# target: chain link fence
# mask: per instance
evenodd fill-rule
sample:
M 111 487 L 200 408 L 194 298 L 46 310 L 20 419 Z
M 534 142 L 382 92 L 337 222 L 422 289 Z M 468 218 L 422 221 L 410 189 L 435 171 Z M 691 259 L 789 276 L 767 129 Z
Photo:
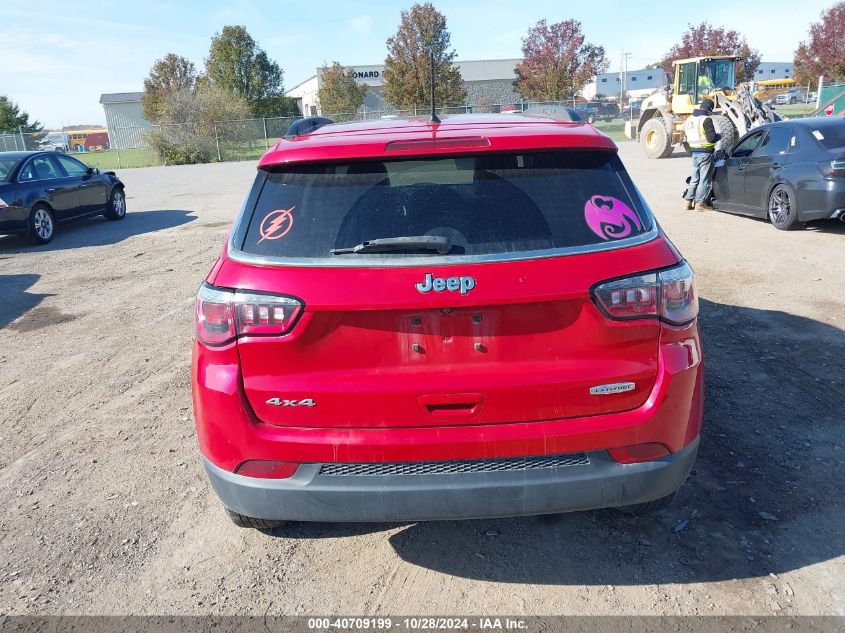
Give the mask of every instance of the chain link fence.
M 155 166 L 191 162 L 218 162 L 256 160 L 283 137 L 292 123 L 303 116 L 290 117 L 263 118 L 229 121 L 219 121 L 203 126 L 176 124 L 115 127 L 109 130 L 109 143 L 89 148 L 81 144 L 50 142 L 50 138 L 63 135 L 58 132 L 27 133 L 21 130 L 0 133 L 0 151 L 15 151 L 45 149 L 66 152 L 92 166 L 102 169 L 119 169 Z M 575 107 L 575 101 L 560 102 L 524 102 L 504 104 L 482 104 L 437 108 L 438 115 L 483 113 L 523 112 L 534 106 L 560 106 Z M 370 109 L 363 107 L 354 113 L 328 113 L 323 115 L 337 122 L 346 122 L 390 118 L 427 116 L 431 111 L 428 107 L 421 106 L 410 109 Z
M 48 149 L 70 153 L 89 165 L 103 169 L 119 169 L 199 162 L 216 162 L 257 160 L 286 133 L 291 124 L 302 116 L 293 117 L 259 118 L 231 121 L 219 121 L 204 125 L 176 124 L 110 128 L 108 141 L 97 146 L 56 142 L 65 133 L 57 132 L 26 133 L 21 129 L 0 133 L 0 151 Z M 593 120 L 594 125 L 617 142 L 625 142 L 624 124 L 639 118 L 639 104 L 642 100 L 632 98 L 628 104 L 621 108 L 612 101 L 603 101 L 607 108 L 596 109 L 580 98 L 576 100 L 545 102 L 522 101 L 514 103 L 483 103 L 437 108 L 438 115 L 522 112 L 532 109 L 559 106 L 575 108 L 583 118 Z M 408 109 L 370 109 L 363 107 L 353 113 L 327 113 L 323 115 L 337 122 L 428 116 L 431 109 L 425 105 Z M 815 105 L 801 104 L 795 106 L 778 107 L 778 112 L 786 118 L 809 115 Z

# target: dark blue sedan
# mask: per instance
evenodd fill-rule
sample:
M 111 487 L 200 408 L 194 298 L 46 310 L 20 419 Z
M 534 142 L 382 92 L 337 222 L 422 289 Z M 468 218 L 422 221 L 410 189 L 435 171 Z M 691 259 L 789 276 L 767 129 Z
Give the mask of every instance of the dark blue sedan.
M 111 220 L 121 220 L 127 212 L 124 185 L 111 170 L 102 172 L 64 154 L 53 152 L 0 152 L 0 234 L 25 234 L 37 243 L 45 244 L 53 239 L 56 225 L 67 221 L 100 214 Z

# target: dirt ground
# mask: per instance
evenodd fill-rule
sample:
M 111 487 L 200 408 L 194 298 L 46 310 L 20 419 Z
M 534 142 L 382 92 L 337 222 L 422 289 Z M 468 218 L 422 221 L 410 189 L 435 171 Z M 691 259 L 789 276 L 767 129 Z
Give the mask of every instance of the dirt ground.
M 60 229 L 52 245 L 33 247 L 12 236 L 0 240 L 0 614 L 739 614 L 752 615 L 845 614 L 845 523 L 843 455 L 845 404 L 845 223 L 818 223 L 802 231 L 780 232 L 762 221 L 715 213 L 681 212 L 680 192 L 690 158 L 648 161 L 634 145 L 622 145 L 621 155 L 667 232 L 698 272 L 707 373 L 706 419 L 696 468 L 672 507 L 654 519 L 631 519 L 605 511 L 551 517 L 392 525 L 293 525 L 269 535 L 233 527 L 210 489 L 198 457 L 191 410 L 189 365 L 194 292 L 213 262 L 250 184 L 254 163 L 123 170 L 130 212 L 122 223 L 95 219 Z

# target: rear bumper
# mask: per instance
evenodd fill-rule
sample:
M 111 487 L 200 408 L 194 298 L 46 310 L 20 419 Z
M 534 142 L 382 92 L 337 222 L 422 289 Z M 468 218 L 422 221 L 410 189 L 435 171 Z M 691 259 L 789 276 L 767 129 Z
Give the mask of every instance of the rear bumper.
M 845 183 L 839 179 L 827 180 L 819 178 L 817 182 L 806 183 L 797 193 L 797 204 L 799 220 L 806 221 L 829 219 L 836 220 L 845 213 Z
M 671 494 L 683 483 L 692 468 L 700 441 L 697 436 L 687 447 L 662 459 L 636 464 L 621 464 L 612 460 L 606 450 L 586 452 L 589 463 L 556 467 L 519 469 L 491 472 L 474 472 L 416 475 L 327 475 L 319 473 L 323 464 L 303 464 L 293 477 L 281 481 L 240 476 L 219 468 L 203 457 L 203 461 L 215 491 L 225 506 L 241 514 L 255 518 L 302 521 L 417 521 L 536 515 L 629 505 L 651 501 Z

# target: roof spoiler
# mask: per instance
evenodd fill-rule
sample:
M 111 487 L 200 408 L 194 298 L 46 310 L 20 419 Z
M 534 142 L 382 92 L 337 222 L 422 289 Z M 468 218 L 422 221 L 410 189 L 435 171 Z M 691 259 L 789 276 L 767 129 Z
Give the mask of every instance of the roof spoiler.
M 326 117 L 314 116 L 310 116 L 294 121 L 290 126 L 285 136 L 286 139 L 291 139 L 297 136 L 310 133 L 323 126 L 334 123 L 334 121 Z
M 557 105 L 531 105 L 525 112 L 525 114 L 543 115 L 560 121 L 569 122 L 577 122 L 582 121 L 581 116 L 573 108 Z

